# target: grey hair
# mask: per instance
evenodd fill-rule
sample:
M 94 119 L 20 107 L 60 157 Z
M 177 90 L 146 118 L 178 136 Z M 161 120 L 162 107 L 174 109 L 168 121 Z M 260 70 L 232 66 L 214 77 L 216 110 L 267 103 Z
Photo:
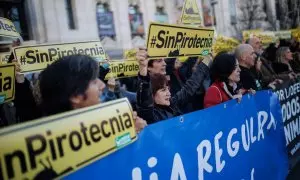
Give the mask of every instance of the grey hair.
M 253 37 L 248 40 L 248 44 L 250 44 L 252 46 L 254 42 L 255 39 L 256 41 L 256 38 L 259 42 L 259 38 L 255 36 Z
M 289 50 L 289 47 L 283 46 L 285 47 L 280 47 L 276 52 L 276 62 L 281 62 L 282 63 L 284 59 L 284 54 L 287 53 L 285 52 Z
M 235 55 L 238 60 L 240 60 L 242 56 L 245 52 L 251 48 L 252 48 L 252 46 L 248 44 L 240 44 L 235 50 Z

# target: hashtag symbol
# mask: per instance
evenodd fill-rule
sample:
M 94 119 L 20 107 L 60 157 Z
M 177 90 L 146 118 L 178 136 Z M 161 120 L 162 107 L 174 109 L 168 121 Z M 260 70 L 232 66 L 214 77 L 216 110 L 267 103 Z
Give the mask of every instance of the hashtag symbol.
M 25 65 L 26 63 L 26 59 L 23 55 L 22 57 L 21 55 L 20 60 L 21 65 Z
M 156 43 L 156 36 L 153 36 L 151 40 L 150 47 L 153 48 L 154 48 L 154 47 Z

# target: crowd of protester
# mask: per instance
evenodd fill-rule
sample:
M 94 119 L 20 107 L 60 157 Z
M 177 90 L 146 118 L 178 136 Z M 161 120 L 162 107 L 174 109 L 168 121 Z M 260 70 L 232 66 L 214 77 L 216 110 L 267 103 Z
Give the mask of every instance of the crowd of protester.
M 26 75 L 20 74 L 20 68 L 12 53 L 8 62 L 16 63 L 15 100 L 2 104 L 0 110 L 0 126 L 5 127 L 13 124 L 25 122 L 47 116 L 94 105 L 121 98 L 127 98 L 135 111 L 134 116 L 137 133 L 148 124 L 154 123 L 187 113 L 211 107 L 235 98 L 239 103 L 242 99 L 242 95 L 249 93 L 255 95 L 256 91 L 274 88 L 285 81 L 296 81 L 300 72 L 300 47 L 299 42 L 282 40 L 277 43 L 273 43 L 264 49 L 259 38 L 251 37 L 246 44 L 241 44 L 232 52 L 220 52 L 213 58 L 211 54 L 205 57 L 190 57 L 184 62 L 180 62 L 177 58 L 159 59 L 149 59 L 146 48 L 139 48 L 136 58 L 139 63 L 139 72 L 137 77 L 116 80 L 112 77 L 105 81 L 105 77 L 109 71 L 108 63 L 100 66 L 93 58 L 82 55 L 75 55 L 64 57 L 47 67 L 43 72 Z M 21 43 L 15 43 L 15 47 Z

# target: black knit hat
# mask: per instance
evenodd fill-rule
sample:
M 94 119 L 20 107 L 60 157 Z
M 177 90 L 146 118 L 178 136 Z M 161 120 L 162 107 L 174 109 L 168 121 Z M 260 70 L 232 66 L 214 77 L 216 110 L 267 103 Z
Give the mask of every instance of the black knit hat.
M 214 81 L 219 80 L 225 82 L 229 81 L 228 80 L 228 78 L 235 69 L 236 67 L 236 59 L 234 55 L 226 53 L 221 53 L 216 56 L 212 64 L 211 68 L 211 72 L 212 80 Z

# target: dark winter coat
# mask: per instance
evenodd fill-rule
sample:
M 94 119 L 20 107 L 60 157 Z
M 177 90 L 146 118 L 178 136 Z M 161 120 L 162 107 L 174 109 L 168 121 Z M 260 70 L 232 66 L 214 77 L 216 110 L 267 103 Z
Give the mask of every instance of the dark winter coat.
M 206 65 L 204 63 L 200 63 L 197 67 L 197 69 L 192 75 L 186 82 L 183 86 L 180 91 L 173 95 L 171 99 L 170 106 L 163 106 L 154 104 L 150 79 L 150 76 L 144 76 L 138 75 L 137 104 L 138 115 L 142 118 L 146 120 L 148 124 L 154 123 L 163 120 L 171 118 L 183 114 L 178 107 L 183 105 L 188 104 L 189 100 L 193 97 L 202 84 L 203 80 L 210 74 L 207 71 Z

